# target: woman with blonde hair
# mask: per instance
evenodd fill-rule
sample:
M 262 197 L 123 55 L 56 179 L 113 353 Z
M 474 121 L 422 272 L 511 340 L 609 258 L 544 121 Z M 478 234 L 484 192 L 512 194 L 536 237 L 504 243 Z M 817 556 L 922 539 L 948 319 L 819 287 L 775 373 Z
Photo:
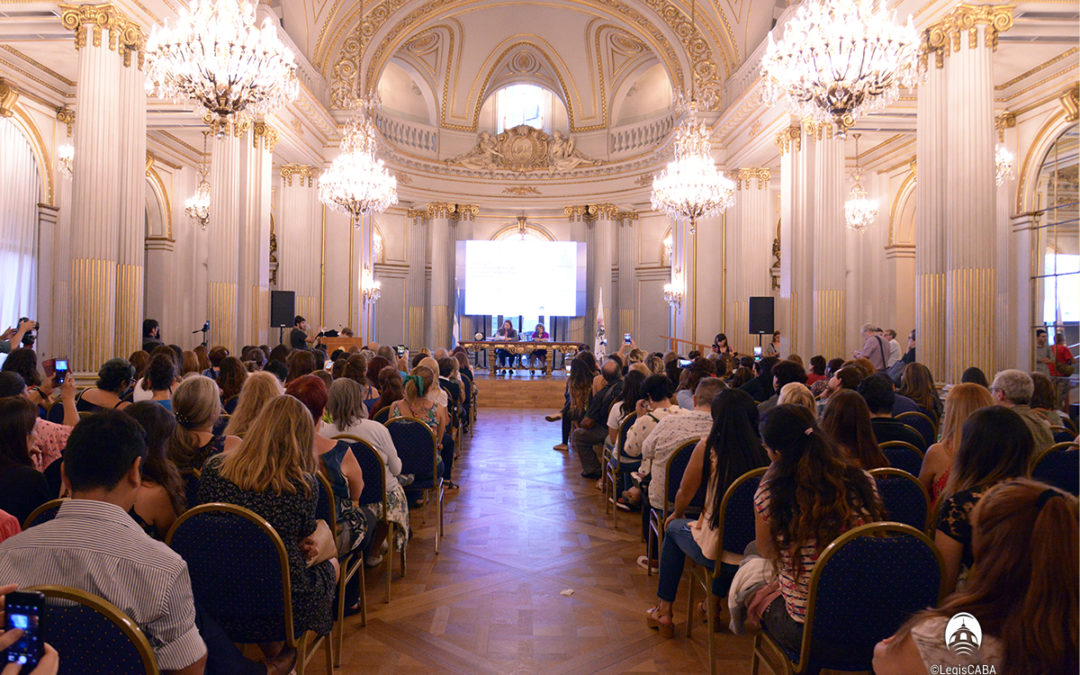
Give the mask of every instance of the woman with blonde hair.
M 953 668 L 949 672 L 993 672 L 1032 675 L 1044 673 L 1076 673 L 1080 667 L 1078 663 L 1078 524 L 1077 499 L 1066 493 L 1029 479 L 1019 478 L 1000 483 L 986 492 L 974 510 L 972 543 L 974 563 L 966 588 L 946 598 L 940 606 L 914 615 L 896 635 L 878 643 L 874 651 L 873 672 L 883 675 L 943 670 L 942 666 Z M 949 649 L 943 638 L 951 618 L 964 612 L 977 618 L 982 635 L 977 655 Z M 979 664 L 984 670 L 961 670 Z
M 241 440 L 234 436 L 214 435 L 213 429 L 222 412 L 218 385 L 206 376 L 199 375 L 190 377 L 178 386 L 172 396 L 173 410 L 177 423 L 169 442 L 168 456 L 181 472 L 201 469 L 207 459 L 211 456 L 236 447 Z
M 796 382 L 789 382 L 780 389 L 777 405 L 788 404 L 799 405 L 804 407 L 816 415 L 817 409 L 816 400 L 808 387 L 802 383 Z
M 269 372 L 260 371 L 249 374 L 241 388 L 236 407 L 224 431 L 225 435 L 243 438 L 267 402 L 283 393 L 283 388 L 278 378 Z
M 269 521 L 284 543 L 289 563 L 294 626 L 297 635 L 309 629 L 320 635 L 328 634 L 332 625 L 332 605 L 339 568 L 335 557 L 308 567 L 308 558 L 303 547 L 317 529 L 315 515 L 318 492 L 315 473 L 319 467 L 312 449 L 314 427 L 311 414 L 301 402 L 290 396 L 279 396 L 268 403 L 239 446 L 206 462 L 200 481 L 198 495 L 201 503 L 219 502 L 230 503 L 250 509 Z M 218 620 L 227 633 L 250 627 L 247 619 Z
M 193 351 L 184 351 L 182 356 L 180 378 L 185 379 L 192 375 L 196 375 L 201 373 L 197 356 Z
M 941 440 L 928 448 L 918 477 L 934 502 L 947 483 L 955 454 L 960 442 L 962 428 L 966 420 L 977 410 L 994 404 L 992 396 L 987 388 L 974 383 L 961 383 L 952 387 L 946 399 L 941 430 Z

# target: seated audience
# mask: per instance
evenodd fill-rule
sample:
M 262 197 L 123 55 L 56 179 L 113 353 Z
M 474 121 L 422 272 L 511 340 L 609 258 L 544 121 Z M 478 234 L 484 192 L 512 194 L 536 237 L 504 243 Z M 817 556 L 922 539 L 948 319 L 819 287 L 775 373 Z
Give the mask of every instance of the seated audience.
M 403 384 L 403 378 L 395 365 L 388 365 L 379 371 L 377 385 L 380 396 L 370 407 L 372 415 L 378 412 L 404 397 Z
M 623 379 L 623 388 L 619 399 L 614 402 L 609 411 L 607 422 L 608 435 L 605 444 L 607 448 L 612 448 L 616 445 L 621 424 L 629 414 L 634 412 L 638 401 L 642 399 L 642 386 L 647 377 L 642 372 L 630 371 Z
M 593 480 L 601 478 L 600 463 L 594 445 L 601 444 L 607 435 L 606 422 L 610 406 L 617 400 L 622 391 L 621 368 L 616 360 L 609 358 L 604 362 L 600 375 L 604 383 L 602 388 L 594 393 L 579 426 L 571 434 L 571 447 L 580 460 L 582 477 Z
M 815 382 L 827 380 L 826 375 L 826 371 L 827 363 L 824 356 L 816 355 L 810 358 L 811 371 L 807 374 L 806 384 L 808 387 L 812 386 Z
M 283 362 L 275 360 L 268 360 L 263 369 L 266 372 L 270 373 L 276 377 L 283 386 L 288 378 L 288 366 Z
M 154 539 L 163 540 L 179 515 L 187 509 L 183 483 L 176 467 L 167 457 L 167 446 L 176 426 L 175 417 L 163 408 L 151 402 L 139 402 L 122 411 L 137 421 L 145 433 L 147 452 L 141 467 L 141 483 L 136 494 L 135 503 L 129 514 L 142 529 Z
M 403 398 L 390 404 L 389 418 L 407 417 L 418 419 L 430 428 L 435 435 L 439 451 L 442 477 L 448 484 L 448 488 L 458 487 L 451 482 L 451 473 L 453 461 L 453 448 L 452 441 L 448 444 L 446 431 L 449 420 L 445 409 L 428 398 L 425 393 L 437 386 L 434 373 L 427 367 L 417 365 L 405 379 L 403 387 Z
M 766 356 L 753 364 L 754 378 L 740 388 L 749 394 L 759 403 L 763 402 L 773 395 L 773 378 L 772 369 L 780 360 L 775 356 Z
M 926 441 L 918 431 L 900 421 L 893 418 L 892 413 L 896 395 L 890 380 L 884 374 L 875 374 L 859 384 L 858 391 L 869 410 L 874 435 L 878 444 L 890 441 L 903 441 L 909 443 L 925 453 L 927 446 Z
M 206 376 L 196 376 L 184 381 L 177 388 L 173 398 L 173 410 L 177 423 L 168 446 L 168 457 L 182 473 L 201 469 L 209 457 L 237 447 L 241 440 L 234 436 L 214 435 L 213 429 L 221 413 L 218 385 Z
M 302 376 L 313 373 L 319 368 L 314 353 L 305 349 L 294 349 L 288 356 L 286 364 L 288 367 L 287 383 Z
M 63 503 L 54 519 L 40 524 L 0 544 L 0 579 L 23 586 L 54 584 L 74 587 L 100 596 L 117 606 L 146 633 L 161 671 L 186 675 L 203 673 L 208 651 L 197 626 L 189 575 L 184 561 L 164 544 L 148 537 L 128 515 L 136 500 L 140 484 L 141 459 L 147 454 L 143 431 L 131 417 L 120 412 L 104 411 L 82 420 L 72 432 L 64 457 L 64 483 L 72 498 Z
M 30 452 L 35 424 L 38 418 L 35 407 L 24 397 L 19 396 L 0 399 L 0 508 L 13 516 L 22 524 L 33 510 L 58 495 L 51 492 L 45 476 L 34 467 Z
M 1033 391 L 1029 405 L 1036 412 L 1045 417 L 1051 426 L 1065 426 L 1067 417 L 1064 413 L 1056 408 L 1057 393 L 1053 382 L 1044 374 L 1032 371 Z
M 854 465 L 867 471 L 888 466 L 889 462 L 879 448 L 867 403 L 859 393 L 848 390 L 840 390 L 830 397 L 825 407 L 821 421 L 821 429 L 842 451 L 846 458 Z
M 906 365 L 902 373 L 900 389 L 897 393 L 913 401 L 918 406 L 918 411 L 926 415 L 935 421 L 939 420 L 943 411 L 943 404 L 936 390 L 931 372 L 925 365 L 916 362 Z
M 945 487 L 953 465 L 956 451 L 959 446 L 962 428 L 967 419 L 978 409 L 993 405 L 993 399 L 988 389 L 976 383 L 961 383 L 951 388 L 946 398 L 940 436 L 940 440 L 927 450 L 918 478 L 934 502 Z
M 772 368 L 773 380 L 773 394 L 759 405 L 759 414 L 764 414 L 777 405 L 780 389 L 790 383 L 805 383 L 807 378 L 803 366 L 793 360 L 789 359 L 778 363 Z
M 176 368 L 174 359 L 165 354 L 157 354 L 151 358 L 147 371 L 147 380 L 151 394 L 150 400 L 155 402 L 168 410 L 172 410 L 172 404 L 171 397 L 173 389 L 176 385 Z
M 29 392 L 29 400 L 43 411 L 47 410 L 55 384 L 52 378 L 44 378 L 38 367 L 37 353 L 30 347 L 21 347 L 12 351 L 6 358 L 0 368 L 0 372 L 11 372 L 19 374 L 25 382 Z
M 698 356 L 691 359 L 692 363 L 687 368 L 683 369 L 676 392 L 676 402 L 685 410 L 694 410 L 693 396 L 696 392 L 697 386 L 702 379 L 715 376 L 715 365 L 706 359 Z
M 761 424 L 761 436 L 771 463 L 755 495 L 756 549 L 764 557 L 774 561 L 778 571 L 778 595 L 776 583 L 759 591 L 767 604 L 761 616 L 761 625 L 775 641 L 791 652 L 799 652 L 806 613 L 810 578 L 819 554 L 830 543 L 849 528 L 883 519 L 884 512 L 872 478 L 865 471 L 846 462 L 841 452 L 817 426 L 811 413 L 799 406 L 779 405 L 767 414 Z M 845 653 L 844 645 L 823 644 L 817 640 L 821 655 Z
M 788 404 L 800 405 L 805 407 L 814 414 L 816 414 L 817 405 L 814 396 L 809 388 L 804 384 L 797 382 L 789 382 L 783 386 L 780 390 L 777 401 L 777 405 Z
M 231 436 L 243 438 L 266 403 L 270 400 L 282 394 L 283 390 L 281 383 L 274 375 L 268 372 L 256 372 L 250 374 L 245 380 L 241 388 L 236 407 L 223 433 L 226 437 Z
M 962 374 L 961 379 L 961 383 L 972 383 L 977 384 L 989 389 L 990 385 L 986 376 L 980 368 L 972 366 L 966 369 Z
M 826 389 L 823 393 L 821 398 L 826 400 L 836 392 L 843 389 L 852 390 L 857 390 L 860 384 L 865 378 L 862 370 L 854 366 L 845 366 L 834 372 L 829 381 Z
M 189 375 L 196 374 L 201 374 L 197 357 L 193 351 L 184 351 L 182 357 L 180 371 L 179 370 L 181 379 L 185 378 Z
M 559 417 L 552 416 L 545 418 L 554 421 L 561 418 L 562 433 L 561 442 L 552 448 L 558 451 L 568 451 L 570 434 L 574 424 L 581 421 L 589 407 L 593 395 L 592 390 L 592 382 L 595 375 L 595 361 L 590 352 L 582 352 L 577 355 L 570 364 L 564 394 L 564 405 Z
M 982 496 L 993 486 L 1005 480 L 1027 475 L 1033 452 L 1032 436 L 1023 419 L 1011 410 L 1000 406 L 992 406 L 976 410 L 963 424 L 960 442 L 947 484 L 939 496 L 940 504 L 935 541 L 944 561 L 944 591 L 948 593 L 964 586 L 968 571 L 973 563 L 971 514 Z
M 219 345 L 211 348 L 208 354 L 208 359 L 211 367 L 207 370 L 202 374 L 216 380 L 219 372 L 222 361 L 230 355 L 229 350 L 223 346 Z
M 144 375 L 150 359 L 150 355 L 147 351 L 139 350 L 132 353 L 127 360 L 134 370 L 134 380 L 138 382 Z M 128 395 L 132 394 L 129 390 Z
M 1048 420 L 1032 409 L 1029 404 L 1034 391 L 1034 383 L 1029 375 L 1023 371 L 1012 369 L 997 373 L 989 389 L 997 405 L 1013 410 L 1023 419 L 1032 435 L 1034 444 L 1033 451 L 1036 455 L 1053 445 L 1053 437 Z
M 131 387 L 135 374 L 134 368 L 128 362 L 121 358 L 107 360 L 100 368 L 95 386 L 83 391 L 77 398 L 76 405 L 77 410 L 81 412 L 95 412 L 108 409 L 122 409 L 131 404 L 122 399 L 123 393 Z
M 696 445 L 679 488 L 673 511 L 664 524 L 665 532 L 660 558 L 658 589 L 659 605 L 649 610 L 647 620 L 650 627 L 659 629 L 663 637 L 673 637 L 673 607 L 686 556 L 710 570 L 720 563 L 721 572 L 712 589 L 712 596 L 725 596 L 744 552 L 723 550 L 720 538 L 720 506 L 727 488 L 738 478 L 749 471 L 769 464 L 757 431 L 758 410 L 752 398 L 744 392 L 736 390 L 722 390 L 711 402 L 712 426 L 707 436 Z M 684 518 L 685 509 L 699 489 L 707 457 L 709 462 L 707 490 L 703 511 L 696 520 Z
M 627 435 L 622 454 L 629 458 L 640 458 L 643 444 L 659 422 L 667 416 L 687 412 L 673 401 L 674 388 L 666 375 L 655 375 L 647 377 L 642 386 L 642 395 L 635 407 L 637 416 Z M 640 490 L 631 487 L 628 501 L 632 504 L 637 504 Z
M 364 407 L 363 399 L 364 389 L 352 379 L 342 379 L 334 382 L 330 387 L 326 409 L 333 421 L 322 426 L 318 433 L 328 438 L 333 438 L 342 434 L 354 436 L 369 443 L 380 456 L 385 466 L 385 491 L 388 513 L 384 514 L 381 502 L 359 506 L 363 510 L 369 511 L 372 521 L 380 521 L 370 548 L 376 552 L 387 534 L 381 522 L 385 518 L 396 525 L 395 550 L 402 551 L 409 537 L 409 521 L 408 506 L 404 490 L 398 479 L 401 474 L 402 464 L 389 432 L 384 425 L 360 416 L 360 409 Z M 374 558 L 369 558 L 368 563 L 377 564 Z
M 222 360 L 218 373 L 217 383 L 221 391 L 221 399 L 224 412 L 231 415 L 235 410 L 238 403 L 238 396 L 248 375 L 248 371 L 241 360 L 235 357 L 229 356 Z
M 312 447 L 314 428 L 310 412 L 293 396 L 281 396 L 268 403 L 237 449 L 212 457 L 203 468 L 198 494 L 200 503 L 225 502 L 248 508 L 267 519 L 280 536 L 288 557 L 291 587 L 294 629 L 298 635 L 309 629 L 320 635 L 328 634 L 332 625 L 332 607 L 339 567 L 335 557 L 309 566 L 304 543 L 318 529 L 315 517 L 318 489 L 315 474 L 318 466 Z M 232 628 L 223 621 L 222 626 L 227 632 Z
M 1078 564 L 1077 498 L 1043 484 L 1023 478 L 1002 482 L 987 491 L 973 512 L 972 555 L 973 564 L 966 588 L 947 597 L 938 608 L 927 610 L 910 619 L 896 634 L 875 647 L 873 669 L 879 675 L 899 675 L 918 672 L 981 672 L 1043 674 L 1078 672 L 1078 587 L 1076 571 Z M 943 638 L 951 617 L 964 612 L 976 616 L 982 633 L 977 655 L 951 650 Z
M 53 422 L 38 416 L 35 423 L 30 455 L 35 469 L 43 471 L 56 460 L 60 458 L 72 428 L 78 421 L 79 417 L 76 407 L 74 378 L 69 378 L 60 386 L 61 396 L 61 403 L 64 409 L 63 425 Z M 0 372 L 0 399 L 15 396 L 20 396 L 29 400 L 26 387 L 20 375 L 10 372 Z

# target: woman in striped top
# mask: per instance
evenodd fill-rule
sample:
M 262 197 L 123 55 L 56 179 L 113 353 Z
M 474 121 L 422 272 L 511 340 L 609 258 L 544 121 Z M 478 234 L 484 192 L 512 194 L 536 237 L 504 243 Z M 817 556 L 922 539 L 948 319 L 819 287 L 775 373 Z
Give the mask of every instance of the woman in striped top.
M 820 552 L 844 531 L 862 524 L 883 519 L 884 511 L 872 479 L 866 472 L 845 460 L 842 452 L 817 425 L 811 412 L 801 406 L 786 404 L 776 407 L 766 415 L 761 425 L 761 434 L 771 464 L 755 496 L 756 547 L 762 555 L 773 560 L 778 572 L 779 594 L 769 601 L 762 615 L 762 626 L 784 647 L 797 652 L 800 648 L 808 598 L 810 578 Z

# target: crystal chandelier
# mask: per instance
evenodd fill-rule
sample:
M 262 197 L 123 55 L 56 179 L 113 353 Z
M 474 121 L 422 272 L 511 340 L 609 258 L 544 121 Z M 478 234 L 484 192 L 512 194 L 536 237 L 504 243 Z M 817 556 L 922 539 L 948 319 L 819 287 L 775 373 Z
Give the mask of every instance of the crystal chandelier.
M 293 100 L 298 93 L 297 66 L 292 52 L 282 42 L 272 21 L 267 17 L 260 28 L 256 28 L 254 4 L 235 0 L 193 0 L 192 5 L 180 11 L 174 27 L 167 23 L 153 28 L 146 45 L 147 91 L 163 98 L 194 101 L 201 115 L 207 116 L 219 135 L 233 124 L 245 121 L 253 115 L 264 114 Z
M 1003 185 L 1006 181 L 1015 179 L 1015 155 L 1002 143 L 998 143 L 995 149 L 995 184 L 999 186 Z
M 681 217 L 689 219 L 689 232 L 694 235 L 698 219 L 721 213 L 734 204 L 735 183 L 718 170 L 710 155 L 710 139 L 708 130 L 704 122 L 697 119 L 697 106 L 694 94 L 694 77 L 691 75 L 691 100 L 689 106 L 689 113 L 676 130 L 674 138 L 674 158 L 661 173 L 654 178 L 651 196 L 652 210 L 665 211 L 673 220 Z M 692 3 L 692 35 L 696 35 L 696 3 Z
M 859 167 L 858 142 L 859 134 L 853 134 L 855 141 L 856 164 L 854 185 L 845 204 L 845 218 L 848 228 L 853 231 L 862 232 L 874 221 L 878 213 L 878 201 L 869 198 L 867 193 L 861 185 L 861 171 Z
M 370 268 L 364 267 L 361 273 L 361 291 L 364 302 L 373 303 L 379 300 L 381 296 L 381 282 L 374 279 L 373 273 Z
M 73 176 L 74 147 L 70 144 L 65 144 L 58 147 L 56 164 L 62 175 L 69 179 Z
M 917 84 L 919 37 L 910 17 L 904 26 L 896 23 L 884 0 L 804 0 L 784 29 L 784 38 L 776 43 L 770 31 L 766 52 L 762 61 L 763 97 L 770 105 L 785 96 L 797 116 L 835 124 L 841 137 L 860 115 L 884 107 L 897 99 L 901 87 L 910 88 Z
M 671 281 L 664 284 L 663 288 L 664 300 L 676 310 L 681 304 L 684 293 L 684 282 L 682 273 L 677 268 L 672 275 Z
M 203 154 L 200 163 L 200 181 L 194 194 L 186 199 L 184 204 L 186 215 L 193 220 L 197 221 L 205 231 L 209 220 L 211 199 L 210 186 L 206 179 L 207 167 L 205 159 L 207 155 L 207 136 L 208 132 L 204 132 Z
M 374 261 L 378 261 L 382 259 L 383 247 L 384 246 L 382 237 L 378 231 L 373 229 L 372 257 Z

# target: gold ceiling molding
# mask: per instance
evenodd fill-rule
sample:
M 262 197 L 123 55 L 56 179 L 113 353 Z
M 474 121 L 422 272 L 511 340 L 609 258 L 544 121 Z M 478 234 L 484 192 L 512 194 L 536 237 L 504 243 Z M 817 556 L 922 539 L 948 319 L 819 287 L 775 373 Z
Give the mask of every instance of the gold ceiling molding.
M 144 46 L 146 37 L 138 23 L 127 16 L 112 3 L 96 4 L 61 4 L 61 23 L 66 29 L 74 31 L 76 50 L 85 47 L 88 29 L 92 34 L 92 42 L 95 47 L 101 47 L 103 31 L 108 31 L 109 36 L 108 48 L 113 51 L 117 51 L 123 58 L 125 66 L 131 66 L 131 52 L 139 52 L 138 68 L 142 68 L 144 56 Z
M 540 195 L 542 194 L 536 187 L 530 186 L 508 186 L 503 189 L 502 193 L 505 194 L 517 196 Z
M 0 48 L 16 56 L 65 85 L 74 88 L 75 82 L 65 77 L 24 53 L 7 44 L 2 44 Z M 36 77 L 35 81 L 41 82 Z M 56 88 L 49 86 L 54 89 Z
M 944 57 L 960 50 L 962 34 L 966 32 L 968 36 L 968 46 L 973 49 L 978 46 L 978 26 L 985 26 L 986 34 L 985 45 L 996 51 L 999 33 L 1011 29 L 1014 20 L 1013 13 L 1014 5 L 982 5 L 960 4 L 949 14 L 925 29 L 920 58 L 924 67 L 927 65 L 928 54 L 932 52 L 935 56 L 937 69 L 944 66 Z
M 292 186 L 294 176 L 299 177 L 299 187 L 313 187 L 315 179 L 318 173 L 315 167 L 303 164 L 293 164 L 282 165 L 279 170 L 280 175 L 287 186 Z
M 993 88 L 997 91 L 1002 91 L 1046 68 L 1059 62 L 1064 59 L 1077 53 L 1080 49 L 1077 47 L 1073 47 L 1060 54 L 1035 66 L 1021 74 Z
M 446 164 L 472 170 L 493 173 L 501 171 L 562 173 L 583 166 L 595 166 L 603 162 L 585 157 L 575 146 L 574 140 L 555 130 L 551 135 L 527 125 L 519 125 L 494 136 L 486 131 L 480 132 L 475 146 L 468 151 L 446 161 Z
M 11 117 L 14 113 L 14 109 L 20 94 L 19 90 L 12 86 L 10 82 L 4 78 L 0 78 L 0 117 Z

